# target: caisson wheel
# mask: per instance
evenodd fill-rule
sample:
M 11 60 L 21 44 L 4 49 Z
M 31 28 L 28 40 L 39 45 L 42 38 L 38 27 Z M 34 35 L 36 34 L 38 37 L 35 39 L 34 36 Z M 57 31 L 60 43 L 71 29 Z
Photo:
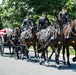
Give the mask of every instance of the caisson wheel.
M 0 36 L 0 48 L 1 56 L 3 56 L 4 50 L 3 38 L 3 36 Z

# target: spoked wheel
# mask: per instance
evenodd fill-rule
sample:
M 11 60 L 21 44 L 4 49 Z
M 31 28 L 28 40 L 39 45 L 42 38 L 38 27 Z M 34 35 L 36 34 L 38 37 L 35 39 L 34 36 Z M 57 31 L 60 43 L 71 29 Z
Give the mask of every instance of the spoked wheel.
M 3 56 L 4 52 L 4 47 L 3 40 L 3 36 L 0 36 L 0 48 L 1 56 Z

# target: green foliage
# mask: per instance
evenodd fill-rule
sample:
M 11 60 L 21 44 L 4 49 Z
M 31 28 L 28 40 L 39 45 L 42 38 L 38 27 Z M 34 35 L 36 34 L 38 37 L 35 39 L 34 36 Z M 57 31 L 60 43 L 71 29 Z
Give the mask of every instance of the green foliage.
M 76 19 L 76 0 L 70 0 L 66 3 L 68 11 L 72 19 Z
M 76 17 L 76 0 L 2 0 L 2 4 L 0 4 L 0 24 L 1 28 L 4 27 L 11 27 L 20 26 L 27 12 L 28 13 L 30 14 L 32 18 L 35 18 L 33 19 L 37 22 L 40 16 L 42 11 L 46 11 L 48 15 L 48 17 L 52 23 L 53 22 L 55 21 L 55 14 L 57 14 L 61 11 L 61 7 L 64 5 L 66 5 L 69 13 L 71 17 L 71 19 L 75 19 Z

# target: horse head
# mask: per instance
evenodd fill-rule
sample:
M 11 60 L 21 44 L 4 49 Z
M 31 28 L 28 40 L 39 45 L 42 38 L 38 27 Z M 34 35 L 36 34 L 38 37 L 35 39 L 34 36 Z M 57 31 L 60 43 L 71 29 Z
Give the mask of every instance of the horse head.
M 12 33 L 12 42 L 16 44 L 17 43 L 19 42 L 20 32 L 20 30 L 17 26 Z

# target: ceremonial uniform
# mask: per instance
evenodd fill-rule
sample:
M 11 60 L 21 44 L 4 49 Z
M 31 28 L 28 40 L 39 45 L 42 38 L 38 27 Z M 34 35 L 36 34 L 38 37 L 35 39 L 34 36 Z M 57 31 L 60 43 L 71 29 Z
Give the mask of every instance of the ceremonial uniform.
M 47 28 L 50 24 L 49 20 L 46 16 L 46 13 L 44 12 L 43 11 L 42 16 L 39 20 L 38 22 L 38 26 L 37 29 L 40 30 Z

